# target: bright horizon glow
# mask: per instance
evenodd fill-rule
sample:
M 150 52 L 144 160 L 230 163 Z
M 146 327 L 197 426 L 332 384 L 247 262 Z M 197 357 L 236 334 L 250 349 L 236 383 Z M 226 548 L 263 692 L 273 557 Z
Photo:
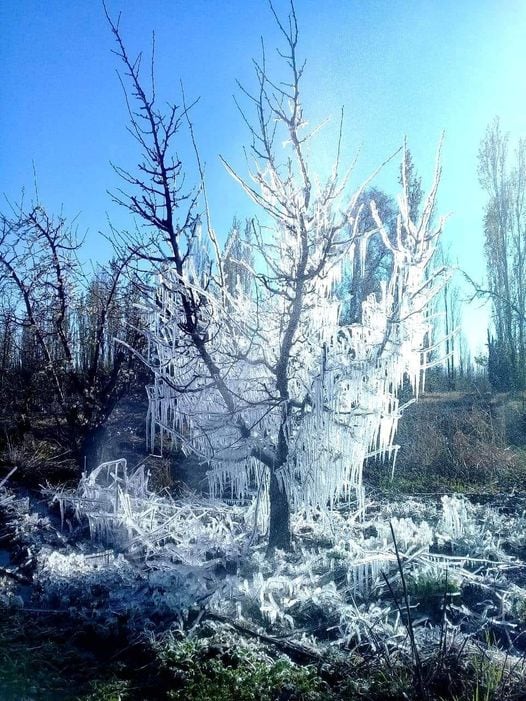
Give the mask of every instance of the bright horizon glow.
M 443 174 L 437 211 L 452 214 L 446 224 L 444 241 L 453 261 L 478 280 L 484 277 L 482 226 L 484 199 L 476 174 L 478 144 L 488 123 L 499 113 L 503 129 L 517 137 L 526 135 L 526 96 L 523 73 L 526 62 L 526 4 L 521 0 L 477 0 L 405 3 L 401 0 L 379 0 L 361 3 L 330 0 L 322 8 L 313 0 L 297 0 L 296 9 L 300 25 L 300 53 L 308 59 L 303 91 L 306 116 L 314 126 L 328 116 L 333 120 L 321 134 L 314 160 L 323 169 L 331 165 L 340 108 L 345 107 L 343 164 L 351 162 L 359 149 L 360 155 L 350 184 L 355 187 L 400 146 L 405 134 L 425 189 L 430 184 L 437 142 L 444 130 Z M 105 191 L 120 186 L 109 162 L 132 168 L 139 155 L 126 130 L 126 109 L 115 71 L 118 66 L 101 4 L 95 3 L 20 0 L 0 6 L 0 21 L 4 31 L 0 54 L 3 76 L 0 88 L 0 191 L 15 201 L 24 185 L 31 194 L 34 162 L 41 200 L 51 209 L 63 208 L 70 217 L 77 215 L 80 231 L 87 231 L 88 254 L 95 259 L 109 253 L 97 231 L 107 229 L 106 213 L 117 226 L 133 226 L 129 216 L 115 207 Z M 159 96 L 180 102 L 180 78 L 189 101 L 202 96 L 193 111 L 194 126 L 207 173 L 212 222 L 223 239 L 235 214 L 242 219 L 256 211 L 219 162 L 220 153 L 243 175 L 247 174 L 242 148 L 249 137 L 232 99 L 238 78 L 249 90 L 254 84 L 250 57 L 259 55 L 259 35 L 263 34 L 269 56 L 281 40 L 266 2 L 162 1 L 151 3 L 110 0 L 107 7 L 114 17 L 122 9 L 121 27 L 131 55 L 142 49 L 147 57 L 153 29 L 156 33 L 156 68 Z M 464 313 L 462 326 L 474 353 L 484 350 L 488 314 L 472 306 Z M 393 195 L 398 191 L 396 165 L 392 164 L 373 183 Z M 193 159 L 185 139 L 180 152 L 185 160 Z M 281 17 L 288 10 L 286 1 L 276 4 Z

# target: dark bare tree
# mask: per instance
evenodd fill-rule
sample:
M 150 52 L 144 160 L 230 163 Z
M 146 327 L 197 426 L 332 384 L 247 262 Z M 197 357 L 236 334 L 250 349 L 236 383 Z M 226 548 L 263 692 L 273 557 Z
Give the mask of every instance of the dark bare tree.
M 119 331 L 128 335 L 130 342 L 137 340 L 139 335 L 132 325 L 125 326 L 124 321 L 132 321 L 133 312 L 125 312 L 124 275 L 127 263 L 124 259 L 113 261 L 90 282 L 78 259 L 81 244 L 74 230 L 63 216 L 51 216 L 40 203 L 27 208 L 21 203 L 0 214 L 0 284 L 2 294 L 11 300 L 10 310 L 3 327 L 4 354 L 9 352 L 5 345 L 17 339 L 18 347 L 17 357 L 11 354 L 11 361 L 23 375 L 22 394 L 32 392 L 32 400 L 26 403 L 24 411 L 28 413 L 39 407 L 53 417 L 61 441 L 70 448 L 77 459 L 85 458 L 90 466 L 94 466 L 104 426 L 118 399 L 130 381 L 133 361 L 130 352 L 121 347 L 115 349 L 112 338 L 116 316 L 120 316 Z

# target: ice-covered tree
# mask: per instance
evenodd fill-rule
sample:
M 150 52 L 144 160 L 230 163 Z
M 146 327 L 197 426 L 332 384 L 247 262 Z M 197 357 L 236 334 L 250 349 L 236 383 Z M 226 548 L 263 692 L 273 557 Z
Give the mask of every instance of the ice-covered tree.
M 208 239 L 193 206 L 198 196 L 185 200 L 184 215 L 180 196 L 181 162 L 170 160 L 169 145 L 177 130 L 176 107 L 165 116 L 141 87 L 138 62 L 129 60 L 115 24 L 113 28 L 139 110 L 132 114 L 132 127 L 143 147 L 142 178 L 125 177 L 139 194 L 128 194 L 126 203 L 167 246 L 166 260 L 150 255 L 158 265 L 158 287 L 148 311 L 149 365 L 156 379 L 149 389 L 150 440 L 167 435 L 208 464 L 211 492 L 221 496 L 229 488 L 234 499 L 254 496 L 263 512 L 268 509 L 269 549 L 291 547 L 291 510 L 329 507 L 345 496 L 363 506 L 362 469 L 368 454 L 393 455 L 393 439 L 401 410 L 396 393 L 406 374 L 417 394 L 422 382 L 424 339 L 429 330 L 424 311 L 440 285 L 441 274 L 427 271 L 441 227 L 430 228 L 438 182 L 439 167 L 417 222 L 411 216 L 410 189 L 404 176 L 395 231 L 387 231 L 374 202 L 368 204 L 375 227 L 365 233 L 359 223 L 365 212 L 360 190 L 349 196 L 346 177 L 340 177 L 338 157 L 330 178 L 321 183 L 309 162 L 309 133 L 299 93 L 304 67 L 297 57 L 298 28 L 293 6 L 286 23 L 274 15 L 287 49 L 282 54 L 289 77 L 280 82 L 269 77 L 264 54 L 256 64 L 257 90 L 245 93 L 254 115 L 244 114 L 252 136 L 251 150 L 255 165 L 249 182 L 225 165 L 261 211 L 260 222 L 252 231 L 251 254 L 236 263 L 229 248 L 222 256 L 214 237 Z M 364 261 L 368 238 L 378 232 L 393 261 L 378 293 L 362 298 L 360 321 L 344 326 L 336 289 L 346 268 L 352 268 L 356 259 Z M 243 284 L 232 285 L 223 272 L 226 258 L 230 268 L 238 264 L 246 268 Z

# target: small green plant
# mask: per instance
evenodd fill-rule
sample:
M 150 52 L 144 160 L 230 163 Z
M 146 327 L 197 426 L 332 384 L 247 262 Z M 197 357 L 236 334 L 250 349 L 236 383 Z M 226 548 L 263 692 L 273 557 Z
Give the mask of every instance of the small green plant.
M 174 687 L 168 694 L 168 698 L 178 701 L 190 699 L 194 701 L 269 701 L 282 698 L 291 701 L 328 701 L 335 697 L 311 666 L 299 667 L 286 658 L 275 660 L 260 650 L 243 645 L 233 646 L 212 640 L 197 640 L 171 641 L 157 650 L 165 668 L 170 671 L 174 681 Z
M 424 605 L 427 605 L 434 602 L 460 593 L 460 589 L 458 583 L 443 571 L 433 571 L 431 572 L 413 572 L 407 576 L 407 590 L 409 595 L 418 602 Z
M 491 659 L 486 654 L 482 654 L 469 658 L 468 665 L 467 676 L 471 676 L 473 680 L 473 684 L 471 692 L 470 701 L 500 701 L 505 698 L 510 698 L 506 692 L 507 679 L 505 663 L 499 663 Z
M 125 701 L 130 698 L 130 682 L 126 680 L 115 679 L 98 681 L 92 683 L 92 691 L 86 695 L 78 697 L 78 701 Z

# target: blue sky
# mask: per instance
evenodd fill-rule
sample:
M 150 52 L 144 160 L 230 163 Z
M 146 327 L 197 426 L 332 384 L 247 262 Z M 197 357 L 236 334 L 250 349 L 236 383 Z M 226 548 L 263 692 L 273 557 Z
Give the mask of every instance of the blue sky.
M 451 214 L 444 236 L 452 258 L 476 278 L 483 275 L 481 220 L 484 198 L 476 177 L 476 155 L 485 127 L 497 113 L 511 134 L 526 136 L 526 0 L 326 0 L 297 0 L 296 7 L 301 30 L 300 51 L 309 60 L 303 92 L 306 115 L 313 125 L 328 115 L 334 119 L 323 131 L 314 158 L 321 171 L 330 164 L 340 108 L 345 107 L 344 156 L 350 161 L 359 150 L 359 158 L 352 182 L 358 184 L 407 138 L 424 183 L 429 183 L 440 133 L 445 130 L 439 210 Z M 106 192 L 120 185 L 109 162 L 132 167 L 138 158 L 134 143 L 126 131 L 126 110 L 115 70 L 119 66 L 101 4 L 95 0 L 4 0 L 0 5 L 1 42 L 0 47 L 0 192 L 15 200 L 23 186 L 31 193 L 35 164 L 40 197 L 51 209 L 63 208 L 85 234 L 89 253 L 93 258 L 108 253 L 97 232 L 106 228 L 107 214 L 117 227 L 131 224 L 126 212 L 116 210 Z M 254 84 L 250 58 L 258 54 L 260 35 L 264 35 L 268 51 L 279 43 L 279 36 L 265 0 L 107 0 L 112 15 L 122 11 L 121 29 L 131 53 L 149 50 L 152 30 L 156 32 L 156 62 L 158 94 L 168 101 L 180 100 L 179 80 L 184 83 L 188 99 L 201 97 L 193 112 L 195 131 L 206 167 L 212 218 L 218 233 L 226 232 L 234 214 L 246 217 L 255 211 L 218 161 L 221 153 L 242 175 L 247 173 L 242 150 L 249 137 L 233 102 L 237 78 L 248 87 Z M 465 316 L 465 329 L 476 347 L 484 342 L 485 318 L 473 308 Z M 381 173 L 375 184 L 396 194 L 395 165 Z M 183 159 L 191 157 L 184 137 L 180 146 Z M 277 11 L 286 12 L 286 2 L 276 2 Z

